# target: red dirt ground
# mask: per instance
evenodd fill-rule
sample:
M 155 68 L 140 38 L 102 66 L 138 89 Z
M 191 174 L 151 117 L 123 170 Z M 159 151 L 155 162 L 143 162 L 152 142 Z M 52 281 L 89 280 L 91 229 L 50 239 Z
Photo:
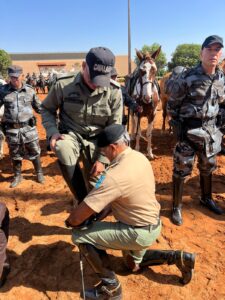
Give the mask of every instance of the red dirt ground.
M 46 152 L 45 133 L 38 115 L 38 127 L 42 152 L 42 163 L 46 180 L 44 185 L 37 184 L 32 165 L 29 161 L 23 161 L 23 170 L 24 180 L 16 189 L 10 189 L 9 185 L 12 178 L 12 171 L 7 146 L 5 146 L 5 157 L 0 162 L 0 200 L 6 203 L 9 209 L 11 218 L 8 252 L 12 269 L 7 282 L 0 292 L 0 300 L 43 300 L 47 299 L 56 300 L 79 299 L 79 293 L 81 289 L 81 281 L 78 250 L 72 244 L 70 231 L 64 227 L 64 221 L 71 209 L 72 196 L 62 178 L 58 169 L 55 156 L 50 152 Z M 215 215 L 199 205 L 199 194 L 200 194 L 198 173 L 196 166 L 192 175 L 185 183 L 183 212 L 184 224 L 180 227 L 171 224 L 170 219 L 171 195 L 172 153 L 174 142 L 171 136 L 166 133 L 161 134 L 162 112 L 158 110 L 153 137 L 154 153 L 158 156 L 152 163 L 156 179 L 156 196 L 162 207 L 161 212 L 163 226 L 162 234 L 153 248 L 162 249 L 179 249 L 197 253 L 195 274 L 191 283 L 183 287 L 179 282 L 180 273 L 175 266 L 159 266 L 151 267 L 139 274 L 126 274 L 120 251 L 110 251 L 112 264 L 122 284 L 124 300 L 144 299 L 216 299 L 225 299 L 225 290 L 224 281 L 225 277 L 224 226 L 225 216 L 219 216 Z M 213 188 L 214 196 L 221 207 L 225 208 L 225 157 L 218 156 L 218 168 L 214 174 L 213 181 Z M 85 285 L 89 286 L 95 282 L 95 277 L 88 265 L 84 262 Z M 142 142 L 142 151 L 144 152 L 145 142 Z M 41 99 L 45 98 L 41 94 Z

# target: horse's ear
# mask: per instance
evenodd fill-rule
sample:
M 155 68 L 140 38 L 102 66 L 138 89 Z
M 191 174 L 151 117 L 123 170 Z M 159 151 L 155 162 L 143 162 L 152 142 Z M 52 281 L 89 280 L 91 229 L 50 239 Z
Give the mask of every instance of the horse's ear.
M 140 61 L 144 60 L 143 59 L 143 55 L 142 52 L 138 50 L 135 48 L 136 54 Z
M 151 56 L 151 58 L 156 59 L 160 53 L 161 49 L 161 45 Z

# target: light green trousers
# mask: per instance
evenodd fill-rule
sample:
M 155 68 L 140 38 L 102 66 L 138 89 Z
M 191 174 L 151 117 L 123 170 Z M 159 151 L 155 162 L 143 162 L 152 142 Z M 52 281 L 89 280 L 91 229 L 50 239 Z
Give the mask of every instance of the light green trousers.
M 123 256 L 126 256 L 127 254 L 131 255 L 136 263 L 140 263 L 148 247 L 153 244 L 159 235 L 161 231 L 161 222 L 156 229 L 152 230 L 150 226 L 146 229 L 147 228 L 139 228 L 119 222 L 94 222 L 89 228 L 85 230 L 77 229 L 72 229 L 72 239 L 73 243 L 77 245 L 81 243 L 85 243 L 90 244 L 94 246 L 99 249 L 105 250 L 107 249 L 122 250 Z

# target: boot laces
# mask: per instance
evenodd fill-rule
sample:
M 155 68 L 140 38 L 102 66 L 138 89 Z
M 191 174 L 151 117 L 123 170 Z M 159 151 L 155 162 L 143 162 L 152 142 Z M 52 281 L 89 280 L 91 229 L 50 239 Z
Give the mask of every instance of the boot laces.
M 109 289 L 107 285 L 102 285 L 100 289 L 101 291 L 106 293 L 108 295 L 112 297 L 114 293 L 115 292 L 119 289 L 121 285 L 120 282 L 119 282 L 117 286 L 113 289 Z

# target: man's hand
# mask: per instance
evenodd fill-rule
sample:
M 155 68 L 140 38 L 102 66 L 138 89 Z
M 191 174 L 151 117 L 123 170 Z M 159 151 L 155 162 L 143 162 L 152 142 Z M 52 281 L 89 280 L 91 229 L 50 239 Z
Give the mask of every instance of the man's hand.
M 96 161 L 93 166 L 90 172 L 90 175 L 94 177 L 95 177 L 101 174 L 105 169 L 105 168 L 104 164 L 99 161 Z
M 55 152 L 55 150 L 56 142 L 59 140 L 63 140 L 64 138 L 64 136 L 59 133 L 56 133 L 51 137 L 50 142 L 50 147 L 53 152 Z

